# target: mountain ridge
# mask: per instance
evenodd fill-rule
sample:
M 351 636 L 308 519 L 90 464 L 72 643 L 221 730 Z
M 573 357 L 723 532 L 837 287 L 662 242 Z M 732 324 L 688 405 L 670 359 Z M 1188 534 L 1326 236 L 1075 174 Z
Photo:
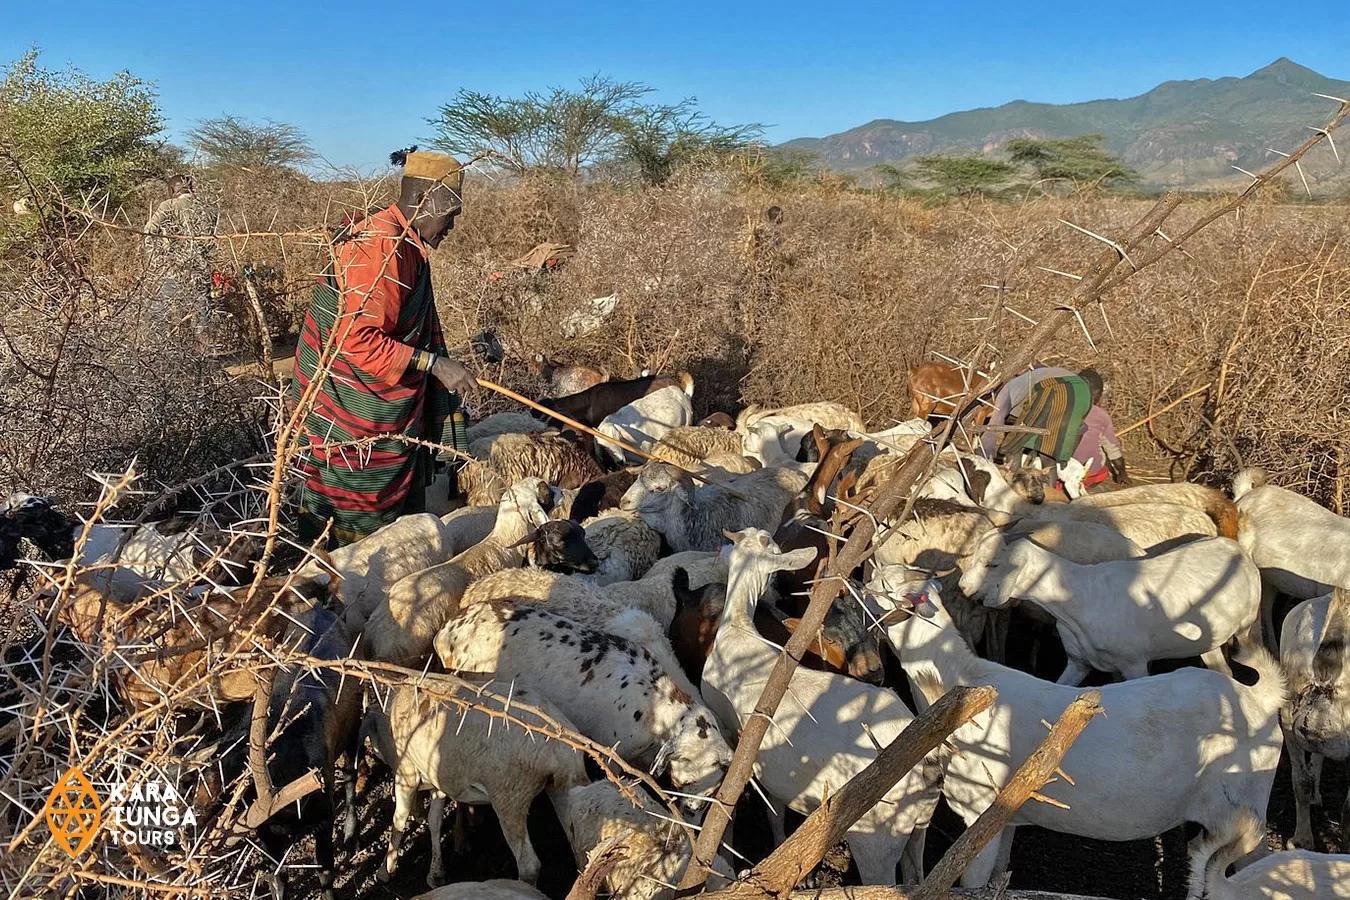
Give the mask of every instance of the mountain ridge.
M 1139 171 L 1144 187 L 1224 187 L 1246 179 L 1231 167 L 1254 169 L 1276 158 L 1266 147 L 1286 150 L 1303 142 L 1313 126 L 1321 126 L 1335 109 L 1332 102 L 1312 96 L 1314 92 L 1343 97 L 1350 94 L 1350 82 L 1331 79 L 1284 56 L 1248 75 L 1166 81 L 1134 97 L 1097 99 L 1066 104 L 1050 104 L 1018 99 L 1001 105 L 953 112 L 932 119 L 912 122 L 881 117 L 835 135 L 790 140 L 781 147 L 816 153 L 829 168 L 854 172 L 882 163 L 901 163 L 912 157 L 933 154 L 980 154 L 997 157 L 1008 140 L 1019 137 L 1063 138 L 1096 133 L 1106 135 L 1105 146 Z M 1312 153 L 1303 167 L 1315 192 L 1333 193 L 1350 180 L 1350 174 L 1329 151 Z

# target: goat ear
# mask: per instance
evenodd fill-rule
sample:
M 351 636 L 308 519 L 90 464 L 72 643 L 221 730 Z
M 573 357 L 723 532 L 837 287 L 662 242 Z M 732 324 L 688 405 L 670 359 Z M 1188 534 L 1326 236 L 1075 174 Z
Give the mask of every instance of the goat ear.
M 991 483 L 991 476 L 988 472 L 978 469 L 968 474 L 968 485 L 971 495 L 971 499 L 978 504 L 984 505 L 987 493 Z
M 1337 586 L 1333 591 L 1329 604 L 1323 632 L 1312 663 L 1314 675 L 1321 681 L 1334 682 L 1344 666 L 1350 661 L 1350 591 Z
M 803 568 L 815 560 L 818 552 L 815 547 L 805 547 L 782 554 L 778 565 L 782 570 L 793 571 Z

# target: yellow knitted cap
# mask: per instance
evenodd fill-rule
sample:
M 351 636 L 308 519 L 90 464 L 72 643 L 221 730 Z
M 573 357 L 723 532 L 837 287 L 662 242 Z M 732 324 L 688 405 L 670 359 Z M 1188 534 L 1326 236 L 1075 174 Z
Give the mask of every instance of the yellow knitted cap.
M 439 181 L 462 172 L 462 164 L 451 155 L 424 151 L 408 153 L 404 167 L 403 176 Z

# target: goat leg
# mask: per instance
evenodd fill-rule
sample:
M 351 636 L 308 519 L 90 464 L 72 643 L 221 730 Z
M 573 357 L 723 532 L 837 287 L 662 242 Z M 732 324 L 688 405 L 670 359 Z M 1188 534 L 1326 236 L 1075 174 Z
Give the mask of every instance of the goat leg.
M 1346 799 L 1341 812 L 1341 824 L 1340 831 L 1341 849 L 1344 853 L 1350 846 L 1350 791 L 1347 791 Z
M 400 844 L 407 829 L 412 807 L 419 783 L 418 777 L 415 772 L 405 771 L 401 765 L 395 772 L 394 794 L 395 808 L 388 849 L 384 866 L 377 871 L 377 880 L 384 882 L 391 880 L 396 869 Z
M 354 845 L 357 832 L 357 814 L 356 810 L 357 776 L 358 765 L 362 756 L 361 750 L 363 745 L 359 729 L 353 728 L 351 742 L 345 751 L 344 774 L 345 781 L 344 790 L 345 803 L 342 845 L 349 852 Z
M 427 878 L 427 886 L 436 888 L 445 882 L 445 872 L 442 845 L 442 834 L 447 795 L 433 788 L 429 804 L 428 824 L 431 846 L 431 858 Z
M 1064 685 L 1079 686 L 1090 673 L 1090 668 L 1078 659 L 1070 657 L 1067 662 L 1064 671 L 1058 679 L 1057 684 Z
M 331 753 L 324 762 L 323 780 L 324 784 L 322 806 L 318 812 L 318 826 L 315 839 L 315 848 L 316 859 L 319 869 L 319 882 L 324 900 L 335 900 L 333 885 L 335 880 L 334 817 L 336 806 L 335 802 L 336 788 L 336 761 Z
M 1314 780 L 1313 769 L 1306 752 L 1291 743 L 1287 743 L 1291 750 L 1291 772 L 1295 798 L 1296 812 L 1296 825 L 1294 833 L 1287 843 L 1288 849 L 1316 849 L 1311 822 L 1311 801 Z

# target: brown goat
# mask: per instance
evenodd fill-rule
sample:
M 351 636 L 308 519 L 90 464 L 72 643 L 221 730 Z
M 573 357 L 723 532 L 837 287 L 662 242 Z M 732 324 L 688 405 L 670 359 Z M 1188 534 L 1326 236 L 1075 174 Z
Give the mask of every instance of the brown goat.
M 68 601 L 61 606 L 59 618 L 81 642 L 97 650 L 110 640 L 124 647 L 137 646 L 134 673 L 116 673 L 120 694 L 134 709 L 151 706 L 177 688 L 192 688 L 189 698 L 206 704 L 253 698 L 257 679 L 246 668 L 212 672 L 212 662 L 222 653 L 248 650 L 244 638 L 264 611 L 270 611 L 252 634 L 255 639 L 271 638 L 289 644 L 302 627 L 294 623 L 326 598 L 332 586 L 298 581 L 288 589 L 285 574 L 264 579 L 252 602 L 245 604 L 246 589 L 240 588 L 236 596 L 204 598 L 172 597 L 156 592 L 153 585 L 143 585 L 134 596 L 124 599 L 117 597 L 111 578 L 87 572 L 77 576 Z M 197 678 L 205 678 L 200 686 L 192 684 Z
M 910 367 L 910 385 L 912 400 L 910 419 L 928 419 L 934 416 L 950 416 L 956 411 L 956 402 L 967 392 L 966 370 L 941 362 L 931 362 Z M 988 418 L 988 407 L 982 405 L 977 411 L 975 417 L 976 425 Z

